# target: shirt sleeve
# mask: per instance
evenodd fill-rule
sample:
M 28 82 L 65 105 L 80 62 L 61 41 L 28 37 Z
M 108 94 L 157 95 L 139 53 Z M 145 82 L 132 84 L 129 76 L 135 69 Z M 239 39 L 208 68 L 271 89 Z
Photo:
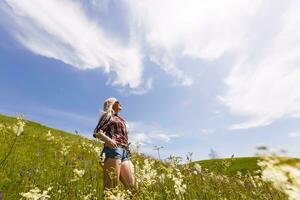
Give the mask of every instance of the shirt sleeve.
M 100 131 L 100 130 L 104 132 L 105 132 L 105 131 L 111 122 L 111 117 L 106 114 L 105 114 L 101 116 L 95 129 L 94 128 L 94 133 L 96 133 Z

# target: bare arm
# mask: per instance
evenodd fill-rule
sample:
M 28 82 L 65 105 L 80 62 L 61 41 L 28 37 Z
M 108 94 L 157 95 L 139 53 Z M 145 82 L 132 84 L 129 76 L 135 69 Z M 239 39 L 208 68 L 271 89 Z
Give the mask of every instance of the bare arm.
M 93 134 L 94 137 L 97 138 L 98 138 L 107 144 L 109 147 L 115 149 L 113 148 L 117 148 L 117 146 L 116 142 L 104 134 L 102 130 L 100 130 L 100 131 Z
M 93 137 L 97 138 L 101 140 L 106 143 L 107 142 L 111 140 L 111 138 L 110 138 L 106 135 L 104 133 L 101 129 L 100 131 L 93 134 Z
M 95 129 L 94 130 L 93 137 L 98 138 L 107 144 L 110 148 L 116 148 L 117 146 L 116 142 L 105 134 L 106 128 L 109 126 L 110 122 L 110 118 L 104 115 L 99 119 L 99 121 Z
M 108 126 L 110 122 L 110 119 L 108 115 L 101 115 L 101 116 L 96 127 L 93 132 L 93 137 L 98 138 L 104 142 L 110 141 L 109 140 L 109 138 L 110 137 L 106 136 L 105 131 Z

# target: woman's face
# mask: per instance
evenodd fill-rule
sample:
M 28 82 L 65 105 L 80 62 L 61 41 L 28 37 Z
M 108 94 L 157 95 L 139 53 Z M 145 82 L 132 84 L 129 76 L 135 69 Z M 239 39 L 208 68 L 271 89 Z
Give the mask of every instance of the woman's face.
M 122 107 L 120 103 L 118 102 L 120 101 L 116 101 L 113 105 L 113 107 L 112 107 L 115 112 L 117 113 L 122 110 Z

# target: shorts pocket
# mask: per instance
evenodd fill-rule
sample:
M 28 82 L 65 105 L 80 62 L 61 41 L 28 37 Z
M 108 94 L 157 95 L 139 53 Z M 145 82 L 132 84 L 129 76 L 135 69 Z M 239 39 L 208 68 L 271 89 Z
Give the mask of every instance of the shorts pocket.
M 105 146 L 104 151 L 106 155 L 106 157 L 115 158 L 120 158 L 122 157 L 122 153 L 119 148 L 114 149 L 107 147 L 106 148 Z

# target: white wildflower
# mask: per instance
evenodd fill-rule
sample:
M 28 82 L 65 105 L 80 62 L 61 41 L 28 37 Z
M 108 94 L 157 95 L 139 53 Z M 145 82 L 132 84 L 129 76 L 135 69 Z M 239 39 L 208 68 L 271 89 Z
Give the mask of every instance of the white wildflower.
M 144 162 L 143 168 L 141 169 L 137 169 L 136 174 L 137 178 L 136 180 L 138 184 L 141 183 L 142 183 L 147 187 L 153 184 L 157 181 L 157 172 L 154 168 L 154 161 L 152 160 L 145 159 Z
M 83 151 L 84 150 L 86 150 L 86 146 L 87 146 L 85 142 L 83 140 L 81 143 Z
M 65 156 L 69 153 L 69 150 L 70 146 L 66 146 L 64 143 L 62 146 L 62 148 L 60 152 Z
M 186 191 L 186 184 L 183 184 L 183 176 L 180 171 L 179 169 L 175 168 L 176 173 L 177 171 L 176 175 L 178 176 L 176 176 L 172 174 L 173 176 L 172 175 L 172 179 L 174 182 L 174 189 L 176 194 L 179 195 L 184 194 Z
M 50 130 L 48 130 L 48 132 L 46 136 L 47 136 L 47 140 L 49 141 L 54 139 L 54 136 L 52 135 Z
M 183 195 L 186 191 L 187 187 L 186 184 L 183 183 L 183 180 L 184 176 L 183 176 L 178 168 L 170 167 L 166 170 L 168 171 L 167 177 L 171 179 L 174 183 L 174 190 L 179 199 L 184 199 Z
M 94 152 L 98 155 L 100 155 L 101 151 L 99 147 L 95 147 L 94 150 Z
M 239 171 L 238 170 L 236 174 L 240 179 L 242 177 L 242 173 Z
M 51 197 L 50 196 L 49 194 L 48 196 L 48 192 L 53 188 L 51 187 L 50 187 L 46 190 L 44 190 L 41 194 L 41 190 L 39 188 L 35 187 L 35 188 L 30 190 L 29 192 L 25 193 L 20 193 L 21 196 L 28 200 L 45 200 Z
M 52 137 L 51 130 L 48 130 L 48 132 L 46 136 L 50 137 L 51 135 Z
M 130 190 L 125 190 L 125 192 L 120 189 L 118 185 L 117 187 L 116 187 L 109 189 L 104 190 L 104 194 L 105 198 L 103 199 L 110 200 L 128 200 L 132 199 L 130 197 L 131 194 Z
M 245 184 L 244 181 L 240 180 L 242 179 L 237 179 L 237 183 L 241 185 L 242 186 L 246 185 Z
M 93 149 L 94 148 L 93 144 L 89 143 L 88 145 L 90 149 Z
M 52 186 L 48 187 L 47 191 L 48 190 L 49 191 L 53 189 L 53 187 Z
M 17 119 L 17 123 L 13 125 L 12 129 L 14 133 L 18 136 L 20 136 L 24 130 L 25 123 L 23 119 L 22 118 L 18 116 Z
M 75 175 L 75 178 L 71 179 L 71 183 L 72 182 L 79 180 L 79 178 L 83 177 L 83 176 L 85 172 L 85 170 L 81 170 L 75 169 L 73 171 Z
M 201 173 L 202 169 L 201 165 L 197 163 L 196 164 L 195 162 L 194 167 L 198 173 Z
M 162 173 L 159 177 L 161 183 L 164 183 L 165 179 L 165 177 L 166 177 L 164 173 Z
M 73 171 L 75 174 L 76 175 L 79 177 L 82 177 L 84 175 L 85 171 L 86 170 L 82 170 L 74 169 Z
M 269 157 L 265 156 L 262 161 L 261 161 L 257 164 L 262 167 L 262 177 L 264 181 L 270 181 L 274 186 L 274 187 L 283 191 L 288 195 L 290 200 L 295 200 L 300 199 L 300 166 L 295 165 L 281 164 L 280 163 L 280 159 L 275 157 Z
M 86 195 L 82 198 L 85 200 L 91 200 L 92 198 L 92 193 L 90 193 Z

